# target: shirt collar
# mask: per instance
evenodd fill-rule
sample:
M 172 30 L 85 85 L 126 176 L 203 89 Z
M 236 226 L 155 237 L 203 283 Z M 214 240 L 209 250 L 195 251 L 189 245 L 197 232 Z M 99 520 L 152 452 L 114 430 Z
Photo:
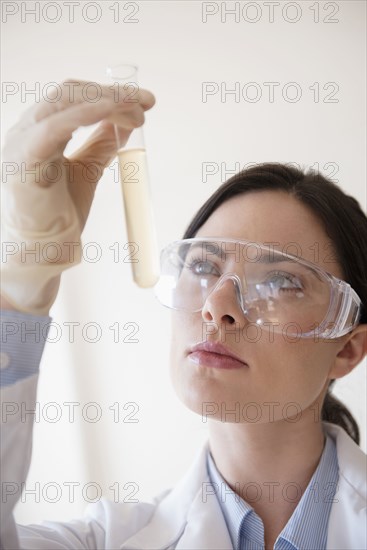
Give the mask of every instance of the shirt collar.
M 326 434 L 326 438 L 324 448 L 317 467 L 305 491 L 291 517 L 278 537 L 277 542 L 281 539 L 287 541 L 298 550 L 305 548 L 322 548 L 326 546 L 327 528 L 331 507 L 337 487 L 338 477 L 338 463 L 335 442 Z M 208 447 L 207 460 L 207 467 L 210 480 L 213 486 L 224 516 L 234 549 L 239 548 L 241 537 L 248 537 L 258 543 L 264 544 L 264 531 L 262 521 L 251 506 L 229 487 L 219 472 Z

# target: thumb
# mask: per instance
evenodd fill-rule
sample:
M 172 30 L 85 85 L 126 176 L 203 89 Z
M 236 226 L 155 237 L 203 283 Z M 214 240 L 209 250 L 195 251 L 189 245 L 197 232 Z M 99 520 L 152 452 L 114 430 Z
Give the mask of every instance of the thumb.
M 96 187 L 103 173 L 104 168 L 108 166 L 116 154 L 117 147 L 115 129 L 115 125 L 107 121 L 102 121 L 97 128 L 88 139 L 68 160 L 73 167 L 73 177 L 68 180 L 68 190 L 75 206 L 77 211 L 81 228 L 83 230 L 88 217 L 91 206 L 94 196 Z M 126 143 L 132 131 L 118 127 L 118 135 L 121 145 Z
M 119 127 L 115 127 L 115 125 L 107 121 L 102 121 L 97 128 L 88 139 L 70 158 L 71 161 L 81 162 L 82 164 L 93 163 L 103 168 L 109 165 L 109 164 L 116 155 L 117 147 L 117 143 L 116 139 L 118 136 L 120 147 L 125 145 L 133 129 L 127 129 Z

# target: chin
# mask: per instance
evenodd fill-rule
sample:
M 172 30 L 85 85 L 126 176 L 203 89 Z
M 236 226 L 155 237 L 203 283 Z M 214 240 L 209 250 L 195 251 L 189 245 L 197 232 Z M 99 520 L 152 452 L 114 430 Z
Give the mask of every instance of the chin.
M 219 397 L 220 399 L 220 392 L 216 388 L 211 387 L 213 384 L 208 383 L 208 380 L 201 380 L 194 377 L 189 379 L 178 376 L 176 372 L 176 376 L 172 376 L 172 381 L 175 392 L 180 401 L 191 411 L 201 415 L 207 403 L 213 403 L 218 404 L 220 409 Z
M 178 398 L 188 409 L 202 417 L 202 422 L 206 422 L 210 419 L 214 419 L 226 421 L 226 416 L 228 416 L 228 421 L 236 421 L 234 413 L 232 420 L 228 411 L 240 410 L 241 398 L 235 399 L 233 393 L 227 396 L 222 382 L 217 380 L 205 379 L 194 377 L 184 379 L 176 376 L 172 380 L 174 389 Z M 241 421 L 238 413 L 237 418 L 237 422 Z

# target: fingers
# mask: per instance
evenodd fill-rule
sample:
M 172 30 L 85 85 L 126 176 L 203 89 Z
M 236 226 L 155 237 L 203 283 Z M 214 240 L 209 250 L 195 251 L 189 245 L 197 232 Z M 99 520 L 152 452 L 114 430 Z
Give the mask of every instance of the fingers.
M 30 128 L 19 136 L 14 135 L 12 141 L 10 149 L 14 149 L 14 152 L 22 151 L 22 159 L 26 162 L 31 163 L 42 162 L 48 159 L 61 155 L 67 143 L 72 138 L 72 132 L 81 126 L 87 126 L 98 122 L 111 114 L 112 107 L 109 101 L 104 100 L 96 104 L 84 103 L 77 105 L 71 107 L 65 111 L 61 111 L 50 116 L 44 119 Z
M 9 160 L 16 161 L 18 157 L 22 160 L 31 164 L 60 156 L 63 152 L 67 142 L 71 139 L 73 131 L 82 126 L 87 126 L 103 120 L 121 127 L 122 134 L 126 134 L 127 138 L 133 129 L 144 123 L 144 112 L 139 103 L 129 107 L 117 105 L 108 99 L 104 99 L 95 104 L 85 102 L 53 114 L 19 134 L 14 134 L 9 137 L 6 154 Z
M 156 101 L 155 96 L 149 91 L 144 89 L 140 89 L 138 95 L 140 104 L 141 104 L 144 110 L 148 110 L 152 108 L 155 105 Z
M 106 86 L 80 81 L 66 81 L 59 88 L 55 88 L 55 96 L 49 93 L 47 97 L 56 101 L 44 101 L 28 109 L 17 125 L 8 132 L 5 142 L 3 156 L 10 162 L 25 162 L 30 168 L 36 163 L 57 158 L 61 156 L 74 131 L 81 126 L 87 126 L 104 120 L 107 123 L 116 125 L 121 133 L 119 144 L 123 145 L 127 140 L 132 130 L 144 124 L 144 112 L 152 108 L 155 103 L 155 99 L 152 93 L 147 90 L 121 85 Z M 101 144 L 95 147 L 102 153 L 101 164 L 107 163 L 112 156 L 113 143 L 110 141 L 104 150 Z M 94 91 L 98 100 L 92 102 Z M 88 142 L 88 147 L 93 145 L 92 142 Z M 91 92 L 90 85 L 95 85 Z
M 88 103 L 92 105 L 97 105 L 100 101 L 108 100 L 115 105 L 118 110 L 132 110 L 137 104 L 141 107 L 143 111 L 149 110 L 155 103 L 155 99 L 152 93 L 142 88 L 132 85 L 115 84 L 108 86 L 103 86 L 95 82 L 79 81 L 70 79 L 65 81 L 61 84 L 54 87 L 53 91 L 48 93 L 47 99 L 43 99 L 40 103 L 34 105 L 26 111 L 15 128 L 22 130 L 54 114 L 72 107 L 79 104 Z

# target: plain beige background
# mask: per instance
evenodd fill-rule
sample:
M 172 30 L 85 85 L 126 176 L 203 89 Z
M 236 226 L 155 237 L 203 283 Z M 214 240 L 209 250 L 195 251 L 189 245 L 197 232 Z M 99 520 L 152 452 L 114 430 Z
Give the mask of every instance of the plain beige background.
M 108 2 L 74 2 L 74 18 L 72 23 L 69 2 L 2 2 L 2 68 L 3 88 L 2 123 L 4 133 L 36 98 L 28 90 L 44 90 L 48 83 L 74 77 L 99 82 L 106 81 L 105 66 L 112 62 L 134 62 L 140 66 L 140 84 L 156 93 L 157 105 L 146 117 L 145 133 L 159 246 L 180 237 L 198 207 L 232 170 L 253 162 L 273 161 L 296 162 L 302 166 L 318 166 L 366 206 L 365 121 L 366 78 L 365 71 L 365 3 L 361 1 L 335 2 L 214 2 L 180 1 Z M 64 275 L 60 294 L 52 312 L 55 325 L 42 361 L 39 394 L 39 413 L 35 427 L 33 460 L 23 501 L 17 506 L 17 520 L 25 523 L 49 519 L 67 520 L 82 514 L 87 502 L 99 497 L 99 489 L 109 498 L 130 499 L 143 500 L 174 484 L 185 472 L 206 437 L 206 423 L 180 405 L 171 388 L 168 373 L 168 355 L 170 335 L 169 312 L 157 303 L 151 290 L 141 291 L 132 282 L 129 265 L 123 262 L 126 236 L 121 195 L 115 163 L 103 176 L 83 238 L 87 260 Z M 360 423 L 365 450 L 366 372 L 364 364 L 337 385 L 335 393 L 342 398 Z M 203 86 L 219 91 L 203 100 Z M 137 342 L 123 342 L 135 329 Z M 274 101 L 269 100 L 270 83 L 274 83 Z M 206 166 L 217 173 L 202 177 Z M 115 246 L 119 246 L 119 262 L 114 262 Z M 294 92 L 301 93 L 299 101 L 292 102 Z M 100 260 L 92 262 L 96 251 L 101 252 Z M 240 98 L 227 92 L 240 89 Z M 120 332 L 119 341 L 114 343 L 117 326 Z M 74 341 L 68 336 L 74 323 Z M 257 102 L 253 101 L 255 92 L 262 95 Z M 98 343 L 89 341 L 100 335 Z M 78 133 L 74 145 L 82 139 Z

